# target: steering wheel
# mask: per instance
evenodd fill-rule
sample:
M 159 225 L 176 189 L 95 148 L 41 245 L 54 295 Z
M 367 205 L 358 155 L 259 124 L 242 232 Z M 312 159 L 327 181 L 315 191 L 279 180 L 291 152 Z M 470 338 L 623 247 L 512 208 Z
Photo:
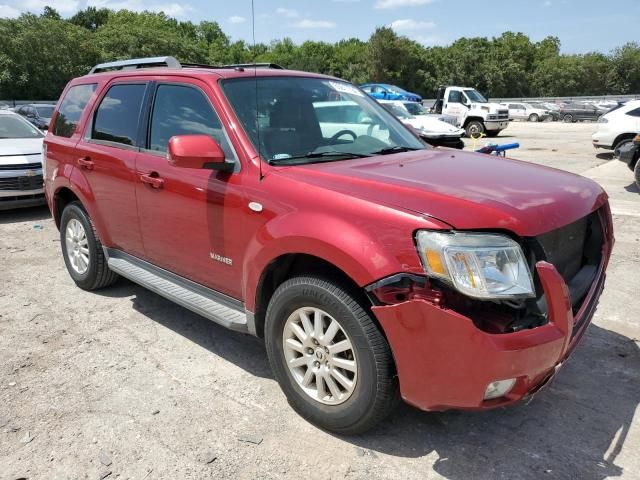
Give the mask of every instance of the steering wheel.
M 329 145 L 333 145 L 336 144 L 337 140 L 344 135 L 350 135 L 353 137 L 353 141 L 357 140 L 357 135 L 353 131 L 344 129 L 340 131 L 333 135 L 329 141 Z

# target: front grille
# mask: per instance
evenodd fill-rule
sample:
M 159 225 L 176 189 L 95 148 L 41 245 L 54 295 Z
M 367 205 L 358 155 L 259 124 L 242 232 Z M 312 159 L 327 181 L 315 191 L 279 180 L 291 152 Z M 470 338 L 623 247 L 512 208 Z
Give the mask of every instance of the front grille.
M 599 213 L 597 211 L 591 214 L 563 227 L 533 238 L 528 243 L 532 263 L 543 260 L 553 264 L 558 272 L 564 279 L 570 291 L 574 315 L 579 309 L 583 300 L 594 283 L 602 261 L 602 249 L 604 242 L 604 235 Z M 542 288 L 536 278 L 537 289 L 539 297 L 542 297 Z M 540 310 L 547 310 L 545 304 Z
M 509 111 L 507 110 L 498 110 L 497 115 L 499 120 L 508 120 L 509 116 Z
M 43 176 L 41 175 L 28 176 L 0 178 L 0 190 L 21 190 L 23 191 L 39 189 L 43 188 Z
M 41 162 L 35 162 L 37 163 L 20 164 L 0 165 L 0 171 L 19 170 L 30 170 L 43 168 Z

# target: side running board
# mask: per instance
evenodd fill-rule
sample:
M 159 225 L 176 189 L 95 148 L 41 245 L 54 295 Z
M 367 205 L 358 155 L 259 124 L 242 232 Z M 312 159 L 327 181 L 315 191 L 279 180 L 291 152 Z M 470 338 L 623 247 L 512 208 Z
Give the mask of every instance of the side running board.
M 227 328 L 246 333 L 255 333 L 252 323 L 253 315 L 247 313 L 244 309 L 243 303 L 235 299 L 191 281 L 187 279 L 118 250 L 104 248 L 108 261 L 108 265 L 111 270 L 132 281 L 194 312 Z

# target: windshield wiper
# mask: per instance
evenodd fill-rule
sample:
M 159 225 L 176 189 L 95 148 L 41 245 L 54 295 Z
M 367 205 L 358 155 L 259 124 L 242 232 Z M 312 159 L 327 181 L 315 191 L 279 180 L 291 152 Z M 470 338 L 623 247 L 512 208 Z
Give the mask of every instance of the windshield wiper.
M 330 151 L 325 151 L 321 152 L 312 152 L 302 155 L 291 156 L 284 158 L 272 159 L 267 163 L 275 165 L 287 164 L 293 161 L 292 163 L 300 163 L 299 160 L 308 159 L 322 159 L 318 161 L 331 161 L 334 157 L 357 158 L 363 158 L 370 157 L 370 154 L 348 152 Z
M 396 145 L 397 146 L 387 147 L 382 149 L 374 152 L 371 152 L 372 155 L 384 155 L 388 154 L 405 152 L 410 151 L 415 151 L 420 149 L 418 148 L 413 148 L 404 146 Z

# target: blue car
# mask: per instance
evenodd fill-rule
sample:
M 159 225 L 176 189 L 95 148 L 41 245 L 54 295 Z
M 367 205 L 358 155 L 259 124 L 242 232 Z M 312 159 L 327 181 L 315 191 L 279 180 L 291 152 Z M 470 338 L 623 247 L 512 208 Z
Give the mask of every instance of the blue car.
M 417 102 L 421 102 L 423 98 L 419 95 L 414 93 L 408 92 L 401 88 L 393 85 L 373 83 L 364 84 L 359 86 L 372 97 L 376 99 L 393 100 L 401 100 Z

